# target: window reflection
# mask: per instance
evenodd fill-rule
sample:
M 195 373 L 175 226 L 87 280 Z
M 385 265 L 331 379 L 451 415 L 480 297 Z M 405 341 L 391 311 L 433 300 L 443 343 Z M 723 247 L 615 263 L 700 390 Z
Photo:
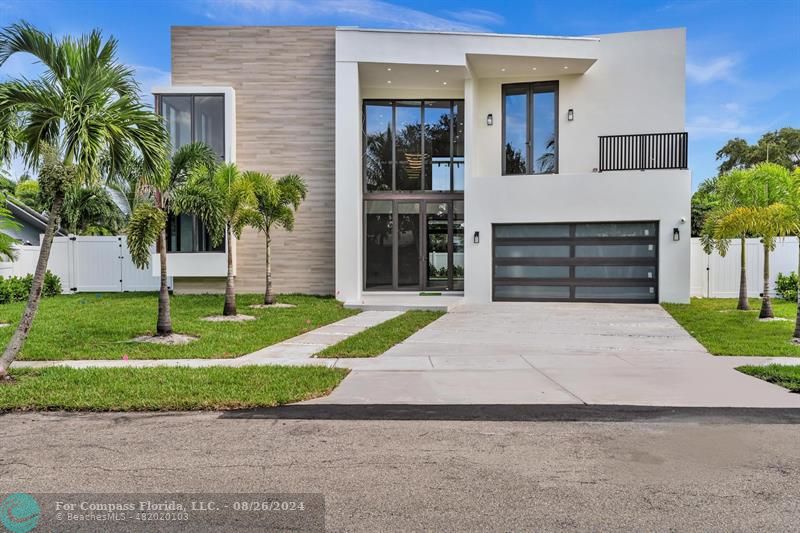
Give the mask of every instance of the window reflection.
M 364 103 L 364 173 L 365 187 L 368 192 L 385 191 L 463 191 L 464 173 L 464 129 L 463 100 L 411 100 L 383 101 L 371 100 Z
M 504 174 L 536 174 L 557 172 L 558 168 L 557 99 L 557 82 L 539 82 L 523 84 L 505 85 L 503 89 L 503 149 L 504 153 L 503 168 Z

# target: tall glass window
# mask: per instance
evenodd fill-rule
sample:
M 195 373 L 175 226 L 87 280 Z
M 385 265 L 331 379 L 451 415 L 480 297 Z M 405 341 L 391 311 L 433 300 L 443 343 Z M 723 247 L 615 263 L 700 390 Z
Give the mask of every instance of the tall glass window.
M 464 173 L 464 121 L 462 100 L 403 100 L 391 101 L 369 100 L 364 102 L 364 179 L 366 192 L 395 191 L 463 191 Z
M 392 289 L 393 285 L 393 201 L 367 201 L 365 205 L 365 243 L 366 263 L 365 282 L 366 288 L 379 289 L 379 288 Z
M 539 83 L 513 84 L 503 86 L 503 173 L 512 175 L 517 174 L 537 174 L 558 172 L 558 130 L 557 126 L 558 90 L 558 82 L 543 82 Z
M 374 191 L 381 191 L 392 190 L 393 186 L 393 107 L 392 102 L 379 102 L 375 101 L 365 105 L 364 170 L 367 190 Z
M 169 134 L 173 153 L 182 146 L 194 142 L 202 142 L 207 144 L 222 161 L 225 157 L 224 104 L 224 95 L 159 95 L 157 107 L 165 122 L 166 128 Z M 167 251 L 172 252 L 225 252 L 224 243 L 216 247 L 212 246 L 210 237 L 203 225 L 194 215 L 183 214 L 178 217 L 170 216 L 168 220 L 167 233 Z

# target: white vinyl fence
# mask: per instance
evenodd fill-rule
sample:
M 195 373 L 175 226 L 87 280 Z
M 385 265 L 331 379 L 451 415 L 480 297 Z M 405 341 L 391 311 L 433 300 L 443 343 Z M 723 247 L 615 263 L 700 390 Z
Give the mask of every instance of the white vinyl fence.
M 721 298 L 734 298 L 738 296 L 740 275 L 740 262 L 741 240 L 733 240 L 724 258 L 715 252 L 710 255 L 705 254 L 698 238 L 693 238 L 691 245 L 691 296 L 696 297 Z M 798 269 L 798 240 L 795 236 L 778 239 L 775 250 L 770 253 L 770 294 L 774 296 L 774 286 L 778 273 L 788 274 Z M 762 291 L 763 281 L 763 246 L 758 238 L 746 239 L 745 248 L 748 297 L 759 297 Z
M 70 237 L 55 237 L 48 264 L 48 269 L 60 278 L 64 293 L 84 292 L 112 292 L 157 291 L 159 287 L 159 278 L 151 274 L 151 269 L 140 270 L 133 264 L 128 251 L 125 236 L 68 236 Z M 35 270 L 40 248 L 39 246 L 18 246 L 17 260 L 13 262 L 0 262 L 0 276 L 6 277 L 31 275 Z M 168 284 L 172 287 L 172 281 L 169 277 Z

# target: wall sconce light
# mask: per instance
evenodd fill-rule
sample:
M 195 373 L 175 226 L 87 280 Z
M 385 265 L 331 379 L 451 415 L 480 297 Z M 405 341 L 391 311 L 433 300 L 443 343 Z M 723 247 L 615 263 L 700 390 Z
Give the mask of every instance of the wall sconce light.
M 574 119 L 574 111 L 573 109 L 569 109 L 567 113 L 567 117 L 568 121 L 573 121 Z
M 679 228 L 675 227 L 674 229 L 673 227 L 673 241 L 677 241 L 676 242 L 680 240 L 680 233 Z
M 486 118 L 486 122 L 487 126 L 492 126 L 493 124 L 493 116 L 490 112 L 490 114 L 488 114 Z
M 480 236 L 479 231 L 475 231 L 473 237 L 473 243 L 475 244 L 479 244 L 480 240 Z

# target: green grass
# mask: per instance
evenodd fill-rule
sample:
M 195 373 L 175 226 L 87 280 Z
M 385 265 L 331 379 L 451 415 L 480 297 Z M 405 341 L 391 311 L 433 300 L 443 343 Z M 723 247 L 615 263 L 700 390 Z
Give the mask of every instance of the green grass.
M 401 342 L 416 332 L 442 316 L 444 312 L 424 311 L 408 311 L 397 317 L 384 322 L 359 333 L 325 349 L 317 354 L 318 357 L 329 358 L 343 357 L 348 358 L 373 357 L 381 354 L 393 346 Z
M 217 410 L 274 406 L 325 395 L 335 388 L 346 375 L 347 371 L 317 367 L 246 366 L 237 368 L 225 367 L 191 368 L 185 367 L 78 369 L 52 367 L 41 369 L 11 369 L 12 381 L 0 384 L 0 411 L 21 410 L 138 411 L 183 410 Z
M 793 392 L 800 392 L 800 366 L 770 365 L 765 366 L 744 366 L 736 368 L 741 372 L 781 386 L 788 389 Z
M 277 301 L 295 304 L 296 308 L 250 309 L 249 304 L 261 303 L 261 296 L 253 294 L 237 296 L 238 312 L 255 316 L 257 320 L 242 322 L 207 322 L 199 319 L 207 316 L 222 314 L 223 295 L 178 295 L 170 298 L 174 332 L 198 336 L 198 340 L 182 347 L 129 342 L 135 337 L 154 333 L 157 316 L 157 295 L 153 293 L 83 293 L 43 299 L 28 339 L 19 360 L 114 359 L 119 359 L 126 355 L 131 359 L 200 358 L 228 358 L 240 356 L 352 315 L 358 312 L 345 309 L 333 298 L 298 295 L 280 295 Z M 0 329 L 0 346 L 7 343 L 22 312 L 24 303 L 0 305 L 0 322 L 11 322 L 13 326 Z
M 772 303 L 775 316 L 789 320 L 759 321 L 758 316 L 760 305 L 760 299 L 750 299 L 751 311 L 736 311 L 736 299 L 692 299 L 691 304 L 662 304 L 665 309 L 692 335 L 712 353 L 718 355 L 760 356 L 800 356 L 800 346 L 791 343 L 795 322 L 796 310 L 796 303 L 775 299 Z

